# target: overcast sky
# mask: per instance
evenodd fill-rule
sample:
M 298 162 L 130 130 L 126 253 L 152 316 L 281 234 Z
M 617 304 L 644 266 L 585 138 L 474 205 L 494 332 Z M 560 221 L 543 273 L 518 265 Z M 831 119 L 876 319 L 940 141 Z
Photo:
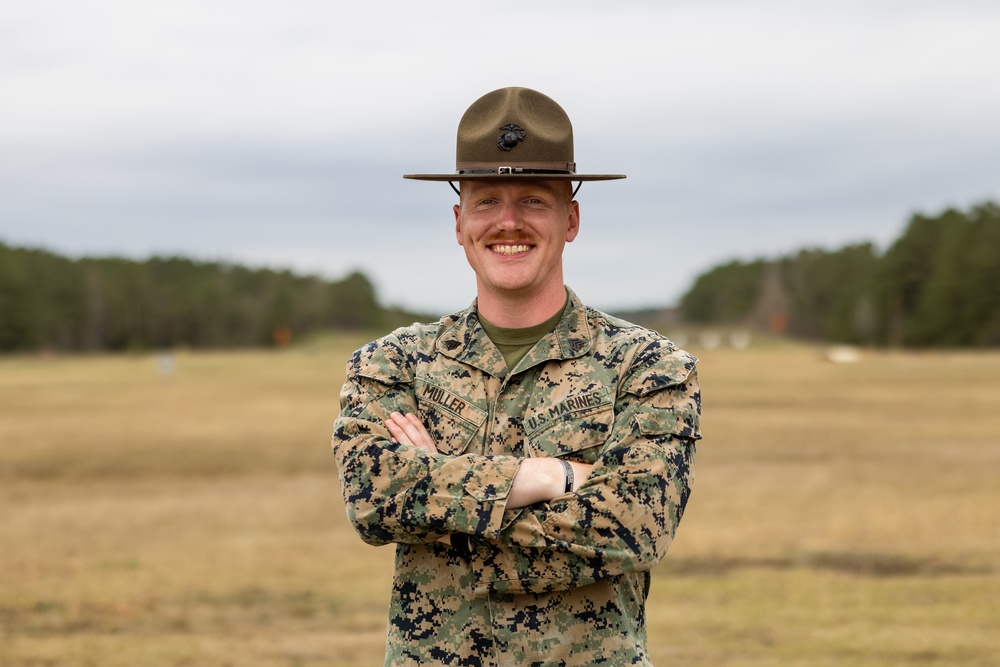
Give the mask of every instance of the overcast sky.
M 0 241 L 79 255 L 176 255 L 276 267 L 337 278 L 359 269 L 374 281 L 382 302 L 442 313 L 464 307 L 474 296 L 473 277 L 454 238 L 451 207 L 456 198 L 447 184 L 404 181 L 402 173 L 453 171 L 455 129 L 467 105 L 488 91 L 511 84 L 536 88 L 557 100 L 573 119 L 579 171 L 629 174 L 625 181 L 586 183 L 579 193 L 583 229 L 566 254 L 566 281 L 589 303 L 604 310 L 673 304 L 700 272 L 722 262 L 870 241 L 882 248 L 902 232 L 910 215 L 1000 198 L 1000 3 L 991 1 L 849 0 L 836 3 L 797 0 L 594 2 L 364 2 L 229 0 L 113 1 L 13 0 L 0 4 Z

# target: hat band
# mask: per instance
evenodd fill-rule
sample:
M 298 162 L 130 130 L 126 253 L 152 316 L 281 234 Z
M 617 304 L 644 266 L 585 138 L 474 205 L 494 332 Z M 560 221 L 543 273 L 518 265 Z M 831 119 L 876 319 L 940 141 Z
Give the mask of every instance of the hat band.
M 503 175 L 526 174 L 574 174 L 576 165 L 572 162 L 542 162 L 524 163 L 518 166 L 501 166 L 494 163 L 466 163 L 458 162 L 456 166 L 456 174 L 490 174 Z

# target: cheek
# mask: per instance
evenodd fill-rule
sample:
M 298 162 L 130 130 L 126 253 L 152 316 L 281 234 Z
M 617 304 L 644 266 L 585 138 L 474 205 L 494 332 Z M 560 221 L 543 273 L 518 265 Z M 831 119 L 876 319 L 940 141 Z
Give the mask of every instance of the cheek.
M 483 265 L 474 250 L 474 246 L 470 244 L 463 244 L 464 253 L 468 265 L 472 268 L 474 272 L 478 273 L 480 268 Z
M 459 245 L 463 246 L 468 250 L 474 245 L 475 239 L 475 229 L 467 221 L 460 226 L 456 226 L 456 239 Z

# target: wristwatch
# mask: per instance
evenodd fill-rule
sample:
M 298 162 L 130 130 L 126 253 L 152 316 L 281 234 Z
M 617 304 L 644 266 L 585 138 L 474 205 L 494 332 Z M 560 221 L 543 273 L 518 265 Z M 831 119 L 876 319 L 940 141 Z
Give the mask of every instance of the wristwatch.
M 565 470 L 565 488 L 564 493 L 569 493 L 573 491 L 574 481 L 574 474 L 573 469 L 569 462 L 563 459 L 559 459 Z

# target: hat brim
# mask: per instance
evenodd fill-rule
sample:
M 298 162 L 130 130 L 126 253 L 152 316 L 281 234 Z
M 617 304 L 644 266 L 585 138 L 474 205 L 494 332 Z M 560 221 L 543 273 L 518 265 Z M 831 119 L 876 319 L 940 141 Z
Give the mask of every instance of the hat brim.
M 600 181 L 624 179 L 626 175 L 618 174 L 491 174 L 405 174 L 402 178 L 415 180 L 448 182 L 469 181 L 510 180 L 514 181 L 523 180 L 560 180 L 581 182 L 586 181 Z

